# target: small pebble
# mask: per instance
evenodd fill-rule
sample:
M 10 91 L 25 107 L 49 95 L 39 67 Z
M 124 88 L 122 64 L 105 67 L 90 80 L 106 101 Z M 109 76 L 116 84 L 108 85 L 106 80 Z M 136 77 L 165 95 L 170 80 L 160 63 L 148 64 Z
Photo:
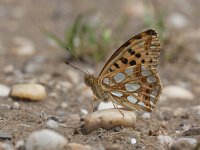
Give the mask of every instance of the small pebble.
M 3 72 L 6 74 L 13 74 L 14 72 L 14 66 L 12 65 L 8 65 L 3 68 Z
M 11 106 L 7 104 L 0 104 L 0 110 L 10 110 L 11 108 Z
M 0 131 L 0 139 L 7 140 L 5 139 L 11 140 L 12 139 L 12 135 L 10 133 L 2 131 Z
M 49 128 L 55 129 L 59 127 L 58 121 L 57 123 L 55 120 L 50 119 L 46 122 L 46 126 Z
M 178 138 L 180 139 L 176 140 L 176 142 L 185 141 L 186 141 L 192 145 L 196 145 L 197 144 L 197 140 L 193 138 Z
M 86 115 L 88 115 L 88 111 L 85 109 L 81 109 L 81 114 Z
M 188 21 L 184 15 L 179 13 L 173 13 L 169 16 L 168 20 L 169 24 L 174 27 L 177 28 L 183 28 L 187 26 L 188 25 Z
M 192 138 L 181 138 L 177 140 L 171 145 L 170 150 L 194 150 L 195 147 L 197 143 L 197 140 Z
M 9 95 L 10 89 L 8 86 L 1 84 L 0 85 L 0 97 L 7 97 Z
M 168 149 L 166 148 L 168 148 L 173 144 L 174 140 L 173 141 L 172 137 L 164 135 L 160 135 L 156 137 L 158 138 L 157 139 L 161 145 L 161 147 Z
M 23 148 L 25 143 L 24 144 L 24 140 L 20 140 L 16 142 L 15 147 L 17 150 L 18 150 L 25 149 Z
M 8 143 L 4 143 L 0 142 L 0 150 L 14 150 L 14 148 L 10 145 Z
M 71 83 L 68 81 L 60 81 L 56 84 L 55 88 L 62 91 L 67 91 L 73 87 L 72 83 Z
M 187 100 L 193 100 L 194 98 L 194 94 L 188 90 L 179 86 L 173 85 L 169 86 L 166 86 L 163 90 L 163 94 L 161 95 L 167 99 L 172 99 Z
M 151 115 L 150 113 L 146 112 L 145 112 L 140 116 L 144 119 L 150 119 Z
M 186 131 L 190 129 L 191 127 L 191 125 L 189 124 L 184 124 L 181 126 L 182 130 L 182 131 Z
M 67 144 L 67 142 L 65 138 L 61 135 L 53 131 L 45 129 L 42 130 L 33 132 L 33 133 L 29 135 L 29 136 L 25 141 L 25 149 L 28 150 L 66 150 Z
M 76 143 L 71 143 L 67 144 L 67 150 L 93 150 L 91 146 L 87 145 L 83 145 Z
M 195 127 L 197 128 L 191 128 L 187 130 L 184 132 L 183 131 L 183 135 L 188 136 L 200 135 L 200 127 Z
M 18 102 L 14 102 L 11 106 L 12 109 L 14 109 L 18 110 L 20 107 L 19 103 Z
M 100 147 L 100 145 L 97 147 L 94 148 L 98 148 L 93 150 L 124 150 L 123 146 L 119 144 L 112 144 L 106 143 Z
M 134 138 L 131 138 L 131 144 L 136 144 L 137 142 L 138 141 Z
M 48 95 L 52 98 L 57 99 L 58 98 L 58 94 L 54 92 L 52 92 Z
M 13 50 L 14 53 L 20 56 L 31 55 L 33 55 L 35 52 L 35 48 L 32 42 L 32 41 L 29 40 L 29 39 L 22 37 L 15 37 L 13 40 L 14 45 L 12 50 Z
M 34 57 L 27 61 L 24 65 L 22 69 L 22 72 L 26 73 L 30 73 L 31 74 L 41 72 L 43 70 L 42 66 L 43 68 L 43 64 L 46 59 L 46 57 L 42 55 L 40 55 L 35 57 Z M 41 83 L 43 83 L 42 81 Z M 40 79 L 41 81 L 41 78 Z
M 29 83 L 31 84 L 18 84 L 13 86 L 11 90 L 10 95 L 11 97 L 18 98 L 22 100 L 25 99 L 27 100 L 40 101 L 45 99 L 47 94 L 46 95 L 46 91 L 45 87 L 39 84 Z
M 61 104 L 61 108 L 64 109 L 65 109 L 69 106 L 68 105 L 66 102 L 62 102 Z
M 175 109 L 175 111 L 173 112 L 173 116 L 176 117 L 181 117 L 185 119 L 188 119 L 189 117 L 188 113 L 187 112 L 186 107 L 185 109 L 183 108 L 179 108 Z

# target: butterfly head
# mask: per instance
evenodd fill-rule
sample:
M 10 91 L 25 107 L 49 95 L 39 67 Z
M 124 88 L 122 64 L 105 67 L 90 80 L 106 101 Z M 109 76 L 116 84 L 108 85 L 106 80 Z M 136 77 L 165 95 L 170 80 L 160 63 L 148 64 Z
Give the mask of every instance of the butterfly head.
M 96 79 L 93 75 L 89 74 L 88 74 L 84 76 L 84 80 L 86 85 L 91 87 L 95 84 L 96 80 Z

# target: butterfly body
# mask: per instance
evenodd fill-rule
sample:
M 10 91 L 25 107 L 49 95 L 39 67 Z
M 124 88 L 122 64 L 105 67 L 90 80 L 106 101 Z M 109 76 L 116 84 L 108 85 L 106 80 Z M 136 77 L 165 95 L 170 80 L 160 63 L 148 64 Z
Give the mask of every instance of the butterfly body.
M 84 81 L 85 79 L 85 84 L 90 87 L 94 95 L 94 99 L 93 99 L 94 101 L 99 100 L 106 102 L 108 102 L 109 96 L 108 92 L 107 92 L 104 90 L 102 88 L 98 83 L 98 79 L 92 75 L 90 74 L 86 75 L 85 74 Z
M 111 57 L 105 65 L 102 70 L 99 76 L 95 77 L 89 74 L 85 76 L 85 83 L 92 89 L 94 96 L 95 101 L 98 99 L 106 102 L 111 100 L 112 102 L 120 105 L 132 110 L 141 110 L 151 112 L 155 108 L 160 96 L 162 88 L 161 82 L 159 76 L 157 72 L 158 59 L 160 54 L 161 49 L 159 39 L 155 30 L 150 29 L 148 30 L 136 35 L 123 44 Z

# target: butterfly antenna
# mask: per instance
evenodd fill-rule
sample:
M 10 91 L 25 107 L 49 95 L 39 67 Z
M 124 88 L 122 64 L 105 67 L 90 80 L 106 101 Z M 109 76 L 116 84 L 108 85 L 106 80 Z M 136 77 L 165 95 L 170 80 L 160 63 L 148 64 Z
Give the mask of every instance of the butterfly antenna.
M 76 57 L 72 51 L 69 46 L 68 47 L 67 45 L 65 50 L 70 52 L 70 53 L 76 60 L 80 62 L 81 61 L 77 58 L 79 57 Z
M 71 64 L 67 61 L 65 61 L 66 64 L 77 70 L 78 70 L 83 73 L 87 75 L 90 73 L 85 72 L 77 67 Z
M 66 46 L 66 50 L 65 48 L 66 52 L 68 50 L 73 57 L 81 64 L 83 63 L 79 60 L 81 59 L 77 59 L 79 58 L 75 56 L 69 46 Z M 64 62 L 68 65 L 69 65 L 75 69 L 80 71 L 86 74 L 89 74 L 88 70 L 87 73 L 77 67 L 73 66 L 73 65 L 66 61 Z

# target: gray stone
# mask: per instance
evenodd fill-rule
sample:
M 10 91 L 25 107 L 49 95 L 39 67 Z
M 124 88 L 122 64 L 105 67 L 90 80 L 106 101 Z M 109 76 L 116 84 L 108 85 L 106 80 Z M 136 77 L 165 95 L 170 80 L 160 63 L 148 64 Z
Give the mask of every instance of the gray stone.
M 10 89 L 8 86 L 1 84 L 0 85 L 0 97 L 7 97 L 9 95 Z
M 11 140 L 12 139 L 12 135 L 10 133 L 2 131 L 0 131 L 0 139 L 2 139 L 7 140 L 5 139 Z
M 59 125 L 57 121 L 50 119 L 46 122 L 46 126 L 49 128 L 55 129 L 59 127 Z
M 200 135 L 200 127 L 195 127 L 197 128 L 191 128 L 188 130 L 184 132 L 183 131 L 183 135 L 187 136 Z
M 25 143 L 25 149 L 28 150 L 65 150 L 67 146 L 67 142 L 65 138 L 61 135 L 53 131 L 45 129 L 42 130 L 33 132 L 26 140 Z

